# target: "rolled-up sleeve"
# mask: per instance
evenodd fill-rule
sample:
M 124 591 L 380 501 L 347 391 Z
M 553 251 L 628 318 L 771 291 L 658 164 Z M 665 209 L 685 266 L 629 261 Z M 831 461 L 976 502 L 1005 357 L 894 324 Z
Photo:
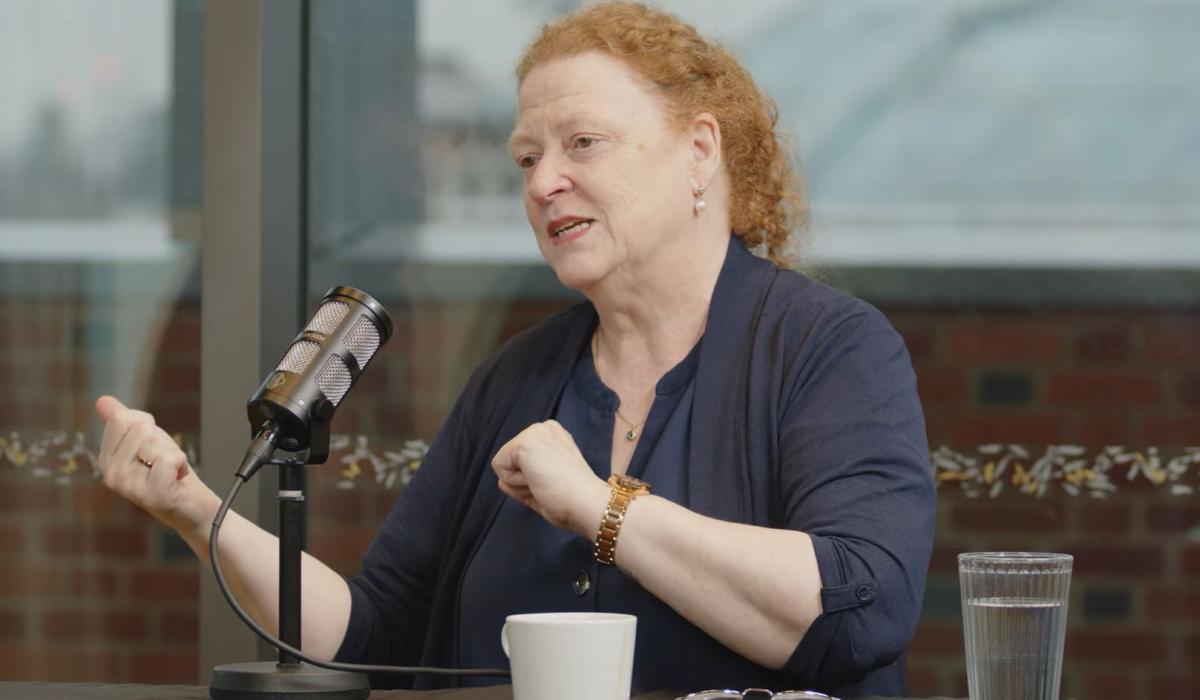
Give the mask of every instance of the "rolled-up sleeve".
M 871 671 L 894 662 L 908 646 L 918 620 L 932 542 L 936 504 L 924 424 L 909 356 L 899 335 L 878 311 L 864 303 L 860 311 L 810 335 L 802 350 L 781 417 L 780 438 L 780 481 L 787 527 L 808 533 L 812 540 L 820 573 L 822 613 L 811 625 L 784 670 L 809 683 L 821 685 L 854 683 Z

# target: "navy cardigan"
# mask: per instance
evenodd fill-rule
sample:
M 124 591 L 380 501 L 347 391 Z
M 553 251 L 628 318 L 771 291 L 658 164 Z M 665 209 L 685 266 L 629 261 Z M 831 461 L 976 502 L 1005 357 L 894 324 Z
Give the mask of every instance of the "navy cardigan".
M 775 687 L 812 687 L 841 696 L 906 694 L 903 655 L 918 619 L 933 535 L 935 499 L 923 420 L 910 361 L 901 338 L 876 308 L 753 255 L 734 237 L 714 291 L 696 372 L 688 492 L 691 510 L 717 519 L 807 532 L 813 540 L 821 577 L 823 609 L 780 672 Z M 464 571 L 504 498 L 489 463 L 496 450 L 528 425 L 552 418 L 567 379 L 598 321 L 593 307 L 585 302 L 518 335 L 492 354 L 473 374 L 412 481 L 402 492 L 364 557 L 362 572 L 350 580 L 352 615 L 337 660 L 379 664 L 450 666 L 456 665 L 459 598 Z M 372 676 L 374 687 L 439 687 L 455 681 L 437 676 Z

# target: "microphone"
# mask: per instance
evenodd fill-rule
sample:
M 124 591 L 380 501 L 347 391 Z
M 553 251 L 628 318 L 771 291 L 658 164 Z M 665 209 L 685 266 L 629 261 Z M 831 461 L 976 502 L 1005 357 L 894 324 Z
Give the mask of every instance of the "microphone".
M 393 324 L 385 309 L 369 295 L 353 287 L 340 286 L 329 289 L 312 318 L 295 339 L 277 366 L 264 380 L 247 404 L 247 412 L 254 439 L 237 474 L 245 480 L 266 463 L 276 448 L 294 453 L 293 463 L 322 464 L 328 457 L 330 421 L 336 409 L 379 349 L 392 336 Z
M 320 307 L 246 405 L 254 438 L 228 492 L 213 519 L 208 546 L 209 558 L 219 588 L 235 613 L 257 635 L 280 651 L 279 662 L 223 664 L 213 668 L 209 696 L 226 700 L 257 700 L 324 697 L 357 700 L 368 698 L 370 686 L 362 672 L 510 677 L 508 669 L 452 669 L 432 667 L 403 667 L 338 663 L 314 658 L 301 651 L 301 562 L 304 501 L 302 465 L 323 463 L 329 454 L 329 423 L 337 407 L 393 330 L 391 319 L 381 305 L 363 291 L 350 287 L 334 287 L 325 294 Z M 281 464 L 279 499 L 279 638 L 275 637 L 249 616 L 230 591 L 222 570 L 218 545 L 221 526 L 241 488 L 264 464 Z M 271 459 L 276 448 L 292 453 L 282 460 Z

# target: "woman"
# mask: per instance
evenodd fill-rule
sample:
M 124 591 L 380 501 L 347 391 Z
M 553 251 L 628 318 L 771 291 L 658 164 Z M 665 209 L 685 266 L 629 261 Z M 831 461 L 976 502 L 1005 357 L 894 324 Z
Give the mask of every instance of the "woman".
M 348 583 L 307 555 L 304 562 L 304 648 L 319 657 L 377 663 L 476 666 L 505 665 L 497 634 L 506 614 L 539 610 L 609 610 L 639 615 L 633 684 L 638 688 L 809 687 L 844 695 L 904 695 L 903 653 L 917 620 L 931 544 L 934 497 L 913 375 L 903 343 L 879 313 L 869 306 L 751 254 L 757 248 L 779 262 L 788 234 L 788 166 L 773 133 L 774 110 L 733 58 L 672 16 L 629 3 L 595 5 L 545 28 L 518 66 L 519 111 L 508 149 L 525 176 L 525 208 L 541 252 L 564 285 L 581 291 L 590 300 L 510 340 L 478 369 L 364 558 L 363 572 Z M 107 424 L 100 459 L 106 482 L 178 530 L 203 559 L 217 497 L 196 478 L 154 420 L 105 397 L 96 406 Z M 220 554 L 239 597 L 256 618 L 273 628 L 275 612 L 272 537 L 232 514 L 224 526 Z M 376 678 L 378 684 L 408 683 L 413 679 Z

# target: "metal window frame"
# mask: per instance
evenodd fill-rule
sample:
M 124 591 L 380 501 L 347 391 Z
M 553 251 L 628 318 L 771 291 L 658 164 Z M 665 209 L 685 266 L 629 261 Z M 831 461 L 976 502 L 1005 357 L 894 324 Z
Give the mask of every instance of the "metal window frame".
M 203 183 L 201 393 L 201 455 L 205 480 L 219 493 L 224 495 L 249 438 L 243 406 L 269 368 L 274 366 L 303 322 L 306 263 L 306 178 L 307 0 L 207 0 L 204 6 L 203 93 Z M 206 567 L 201 569 L 198 679 L 206 683 L 213 665 L 275 658 L 274 651 L 259 641 L 231 612 Z M 266 469 L 241 492 L 236 510 L 269 531 L 277 532 L 275 490 L 262 482 L 275 477 Z

